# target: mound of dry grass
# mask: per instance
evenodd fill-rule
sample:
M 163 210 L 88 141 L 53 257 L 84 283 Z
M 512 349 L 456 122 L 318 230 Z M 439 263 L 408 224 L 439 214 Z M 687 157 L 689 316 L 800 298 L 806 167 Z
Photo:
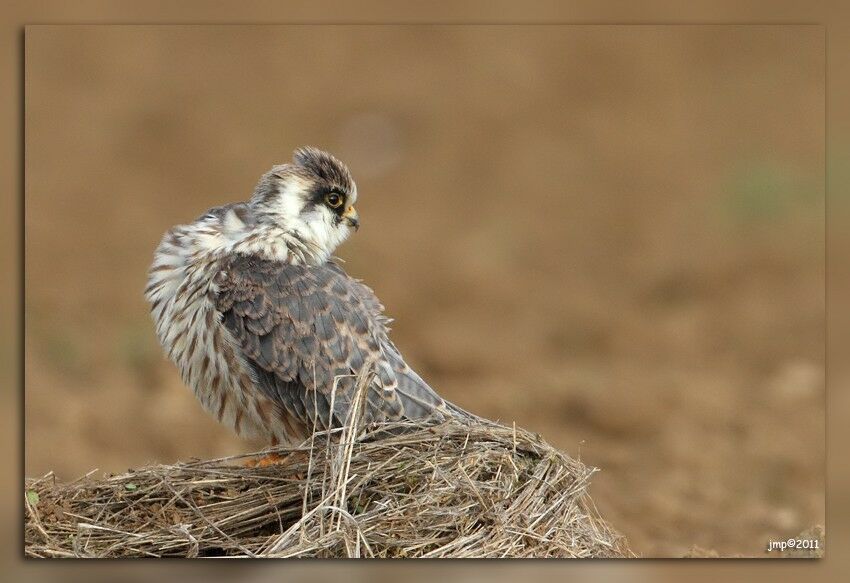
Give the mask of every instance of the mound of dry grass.
M 99 480 L 89 475 L 70 484 L 58 484 L 51 474 L 26 482 L 25 554 L 34 557 L 196 557 L 219 556 L 266 557 L 619 557 L 631 555 L 623 538 L 601 520 L 586 490 L 594 470 L 563 454 L 529 432 L 484 421 L 450 422 L 429 425 L 397 423 L 356 431 L 345 427 L 334 435 L 321 434 L 300 448 L 271 450 L 289 458 L 283 463 L 265 467 L 245 467 L 246 456 L 147 467 Z

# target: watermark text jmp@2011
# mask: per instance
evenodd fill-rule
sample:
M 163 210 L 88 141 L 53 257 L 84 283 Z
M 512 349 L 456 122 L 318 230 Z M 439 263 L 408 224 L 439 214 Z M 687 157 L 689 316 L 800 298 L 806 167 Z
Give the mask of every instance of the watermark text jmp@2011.
M 800 539 L 788 538 L 790 539 L 779 541 L 768 541 L 766 552 L 778 551 L 782 552 L 789 549 L 808 550 L 818 550 L 820 541 L 816 539 Z

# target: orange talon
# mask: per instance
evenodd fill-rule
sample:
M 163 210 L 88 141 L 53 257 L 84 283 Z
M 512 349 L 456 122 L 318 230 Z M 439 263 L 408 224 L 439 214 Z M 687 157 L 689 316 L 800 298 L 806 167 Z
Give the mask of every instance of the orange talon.
M 267 467 L 275 465 L 289 464 L 306 463 L 308 457 L 306 452 L 294 452 L 284 455 L 271 452 L 259 458 L 251 459 L 244 463 L 246 467 Z
M 260 458 L 251 459 L 244 463 L 248 467 L 266 467 L 284 463 L 290 456 L 282 456 L 276 453 L 270 453 Z

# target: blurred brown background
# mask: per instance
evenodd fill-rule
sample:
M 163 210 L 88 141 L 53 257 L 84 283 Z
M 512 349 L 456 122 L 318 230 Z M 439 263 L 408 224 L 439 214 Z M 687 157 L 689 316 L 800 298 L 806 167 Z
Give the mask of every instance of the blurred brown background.
M 147 462 L 222 455 L 251 448 L 209 420 L 161 353 L 142 296 L 145 273 L 162 232 L 216 204 L 247 198 L 258 176 L 303 143 L 326 147 L 348 162 L 358 181 L 363 229 L 338 251 L 349 272 L 371 285 L 396 320 L 393 337 L 407 358 L 439 392 L 472 411 L 529 428 L 601 470 L 591 488 L 601 512 L 646 556 L 679 556 L 695 545 L 731 554 L 761 555 L 768 539 L 785 539 L 824 519 L 824 42 L 823 29 L 811 26 L 525 26 L 61 27 L 29 27 L 26 37 L 26 475 L 55 471 L 64 480 L 96 468 L 113 472 Z

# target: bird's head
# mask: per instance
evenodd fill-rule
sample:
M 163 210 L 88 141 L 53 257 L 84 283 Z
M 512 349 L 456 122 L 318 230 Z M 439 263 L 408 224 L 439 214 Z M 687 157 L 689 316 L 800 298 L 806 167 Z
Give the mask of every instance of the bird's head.
M 355 230 L 359 228 L 359 217 L 354 207 L 357 197 L 356 185 L 346 165 L 330 154 L 313 147 L 302 147 L 295 151 L 291 163 L 276 166 L 262 176 L 255 189 L 250 202 L 259 221 L 270 223 L 329 255 Z

